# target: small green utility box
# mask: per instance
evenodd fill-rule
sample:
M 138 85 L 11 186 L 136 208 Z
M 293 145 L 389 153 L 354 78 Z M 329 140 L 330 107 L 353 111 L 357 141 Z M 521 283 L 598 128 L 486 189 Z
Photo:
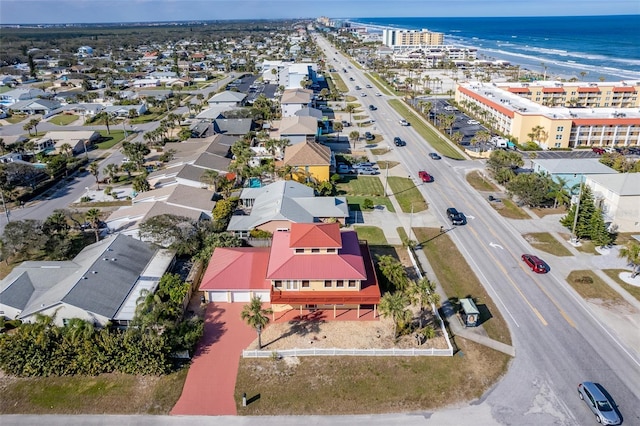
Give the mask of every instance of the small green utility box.
M 478 326 L 479 318 L 479 311 L 473 300 L 470 298 L 459 299 L 462 309 L 462 317 L 465 327 L 474 327 Z

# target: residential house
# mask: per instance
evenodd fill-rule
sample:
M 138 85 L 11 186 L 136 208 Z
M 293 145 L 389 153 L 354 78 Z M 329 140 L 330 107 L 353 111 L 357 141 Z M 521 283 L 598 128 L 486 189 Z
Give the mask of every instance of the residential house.
M 558 179 L 563 179 L 566 183 L 565 188 L 570 189 L 580 184 L 584 175 L 607 174 L 616 173 L 613 169 L 603 164 L 596 158 L 574 159 L 568 159 L 538 159 L 532 160 L 533 172 L 550 175 L 557 183 Z
M 40 89 L 34 88 L 19 88 L 17 89 L 10 90 L 0 94 L 0 104 L 6 106 L 10 106 L 20 101 L 29 100 L 39 98 L 45 98 L 49 95 L 44 91 Z
M 105 326 L 109 323 L 125 326 L 134 318 L 137 303 L 144 290 L 154 292 L 163 274 L 174 264 L 174 253 L 167 250 L 158 249 L 149 244 L 124 235 L 117 235 L 88 246 L 71 261 L 27 261 L 18 266 L 0 282 L 0 311 L 5 318 L 34 322 L 38 314 L 52 316 L 56 325 L 63 326 L 69 319 L 76 318 L 87 320 L 98 326 Z
M 226 230 L 242 237 L 248 237 L 251 230 L 256 229 L 272 233 L 290 229 L 292 223 L 316 223 L 334 221 L 344 224 L 349 215 L 348 205 L 345 197 L 316 197 L 313 188 L 291 180 L 281 180 L 259 188 L 244 188 L 241 193 L 240 198 L 239 214 L 233 214 Z
M 609 230 L 617 232 L 640 232 L 640 173 L 612 173 L 610 174 L 588 175 L 585 178 L 585 185 L 591 188 L 594 198 L 595 205 L 601 209 L 604 217 L 605 223 L 609 224 Z
M 271 129 L 274 133 L 273 139 L 288 139 L 291 145 L 307 141 L 315 141 L 317 136 L 320 134 L 320 128 L 317 118 L 306 116 L 301 117 L 297 116 L 291 117 L 284 117 L 278 122 L 274 122 L 274 129 Z
M 0 75 L 0 86 L 8 86 L 12 87 L 18 84 L 18 80 L 16 76 L 8 75 Z
M 244 136 L 255 129 L 255 124 L 251 118 L 240 118 L 236 119 L 226 118 L 218 118 L 213 121 L 213 129 L 216 134 L 223 134 L 223 135 L 240 137 Z
M 324 182 L 329 181 L 330 175 L 330 169 L 332 165 L 335 167 L 335 161 L 330 148 L 315 142 L 304 142 L 285 148 L 284 165 L 291 167 L 291 174 L 293 179 L 301 183 L 312 182 Z
M 273 311 L 326 309 L 333 310 L 335 318 L 337 310 L 358 309 L 358 314 L 361 308 L 375 310 L 380 301 L 380 291 L 367 243 L 358 240 L 356 231 L 341 231 L 338 223 L 311 224 L 294 223 L 288 231 L 277 232 L 273 235 L 271 248 L 219 248 L 215 249 L 200 286 L 208 302 L 247 302 L 253 297 L 260 297 L 263 302 L 270 302 Z
M 145 104 L 139 104 L 135 105 L 117 105 L 109 106 L 105 107 L 103 111 L 110 115 L 116 115 L 120 117 L 129 117 L 131 111 L 133 110 L 136 116 L 140 116 L 147 112 L 147 108 Z
M 25 100 L 14 103 L 8 107 L 12 112 L 32 115 L 39 114 L 47 117 L 56 113 L 60 109 L 61 105 L 59 102 L 53 100 L 41 99 L 28 99 L 30 100 Z
M 162 169 L 149 174 L 147 178 L 152 188 L 159 188 L 165 186 L 180 184 L 198 188 L 207 186 L 202 182 L 202 177 L 207 170 L 214 170 L 223 174 L 227 172 L 232 159 L 231 147 L 238 139 L 237 137 L 219 134 L 210 137 L 190 139 L 174 146 L 174 159 Z
M 227 90 L 216 94 L 210 98 L 209 97 L 208 103 L 210 107 L 218 106 L 222 106 L 230 108 L 243 106 L 246 101 L 247 95 L 243 93 L 234 91 Z
M 280 102 L 282 111 L 282 117 L 292 117 L 296 115 L 295 113 L 301 109 L 313 106 L 313 91 L 308 89 L 297 88 L 293 89 L 287 89 L 283 92 L 282 97 Z
M 74 155 L 87 152 L 87 147 L 92 145 L 100 140 L 101 136 L 98 131 L 51 131 L 46 133 L 44 137 L 46 139 L 50 139 L 54 141 L 54 148 L 56 153 L 61 153 L 61 147 L 65 144 L 71 145 L 72 153 Z
M 149 78 L 143 78 L 139 79 L 132 80 L 131 87 L 136 88 L 154 87 L 158 87 L 162 84 L 161 83 L 159 79 Z
M 116 233 L 122 233 L 139 239 L 139 224 L 151 218 L 164 214 L 168 214 L 185 217 L 196 221 L 205 220 L 210 220 L 215 203 L 213 199 L 213 192 L 207 189 L 178 184 L 140 193 L 134 196 L 131 206 L 123 207 L 113 212 L 105 221 L 110 231 Z

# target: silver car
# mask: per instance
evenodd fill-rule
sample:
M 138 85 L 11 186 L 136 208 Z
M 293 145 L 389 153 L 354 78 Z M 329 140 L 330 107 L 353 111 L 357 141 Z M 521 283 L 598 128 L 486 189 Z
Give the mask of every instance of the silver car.
M 596 417 L 596 421 L 604 425 L 621 425 L 621 420 L 613 404 L 604 393 L 599 386 L 592 382 L 584 382 L 578 385 L 578 395 L 588 406 Z

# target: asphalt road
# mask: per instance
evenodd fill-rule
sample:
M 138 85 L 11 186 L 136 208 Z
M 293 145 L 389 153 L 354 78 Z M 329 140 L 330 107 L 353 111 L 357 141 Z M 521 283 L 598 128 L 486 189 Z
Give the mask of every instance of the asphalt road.
M 550 273 L 542 275 L 533 274 L 520 260 L 520 254 L 531 251 L 527 242 L 473 189 L 466 183 L 464 176 L 467 164 L 448 159 L 432 160 L 426 155 L 434 150 L 410 128 L 398 124 L 400 118 L 386 102 L 386 97 L 371 96 L 378 89 L 365 89 L 366 79 L 361 71 L 353 67 L 344 75 L 354 77 L 354 82 L 346 81 L 352 90 L 358 84 L 368 96 L 359 100 L 365 105 L 374 104 L 379 110 L 368 113 L 376 120 L 374 133 L 382 131 L 390 146 L 393 136 L 399 136 L 408 143 L 406 147 L 393 148 L 429 203 L 430 208 L 447 228 L 451 226 L 445 215 L 446 208 L 454 206 L 467 215 L 469 224 L 451 229 L 449 234 L 476 273 L 509 324 L 516 353 L 507 375 L 480 402 L 489 406 L 495 424 L 539 425 L 544 424 L 577 425 L 592 424 L 595 420 L 587 407 L 577 396 L 576 384 L 587 380 L 600 383 L 613 396 L 626 425 L 640 424 L 640 356 L 627 347 L 595 316 L 585 303 L 563 279 L 568 271 L 552 269 Z M 435 176 L 435 182 L 423 185 L 417 178 L 417 171 L 423 169 Z M 340 62 L 347 63 L 332 47 L 324 47 L 327 57 L 338 57 Z M 471 420 L 462 409 L 455 412 L 461 423 Z

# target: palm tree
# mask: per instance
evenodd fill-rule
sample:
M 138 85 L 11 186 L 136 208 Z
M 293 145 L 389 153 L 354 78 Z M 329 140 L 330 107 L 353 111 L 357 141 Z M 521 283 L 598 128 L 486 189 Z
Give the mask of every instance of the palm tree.
M 94 230 L 95 234 L 96 242 L 99 242 L 99 229 L 101 213 L 100 209 L 94 208 L 90 208 L 85 214 L 85 218 L 91 225 Z
M 353 131 L 349 133 L 349 138 L 353 143 L 353 148 L 354 150 L 356 146 L 356 142 L 360 139 L 360 133 L 356 130 Z
M 203 183 L 207 184 L 208 187 L 212 187 L 214 193 L 218 192 L 217 191 L 218 182 L 220 177 L 220 175 L 218 171 L 210 169 L 207 169 L 202 175 L 200 179 Z
M 63 143 L 60 147 L 60 152 L 68 158 L 71 157 L 71 156 L 73 152 L 72 146 L 68 143 Z
M 640 243 L 634 240 L 631 240 L 626 243 L 626 245 L 620 249 L 619 253 L 619 257 L 625 258 L 628 264 L 632 267 L 632 271 L 631 278 L 635 278 L 640 272 L 638 266 L 640 266 Z
M 349 113 L 349 123 L 353 122 L 352 121 L 352 114 L 356 109 L 356 107 L 352 104 L 347 104 L 344 111 Z
M 107 174 L 109 178 L 109 182 L 111 183 L 115 182 L 115 181 L 117 177 L 117 173 L 119 172 L 120 168 L 117 164 L 113 163 L 106 165 L 103 171 Z
M 95 178 L 97 186 L 97 189 L 100 190 L 99 183 L 99 172 L 100 172 L 99 168 L 99 164 L 96 162 L 91 162 L 88 167 L 89 171 Z
M 262 350 L 261 338 L 261 334 L 264 327 L 269 323 L 269 318 L 267 315 L 274 313 L 271 308 L 263 309 L 262 306 L 261 298 L 253 296 L 249 305 L 245 305 L 241 313 L 241 317 L 248 325 L 256 330 L 258 337 L 258 348 Z
M 398 326 L 401 325 L 409 321 L 411 313 L 407 308 L 409 302 L 407 296 L 402 292 L 396 292 L 394 293 L 387 293 L 381 298 L 379 306 L 379 312 L 384 317 L 390 317 L 393 322 L 393 335 L 396 339 Z

